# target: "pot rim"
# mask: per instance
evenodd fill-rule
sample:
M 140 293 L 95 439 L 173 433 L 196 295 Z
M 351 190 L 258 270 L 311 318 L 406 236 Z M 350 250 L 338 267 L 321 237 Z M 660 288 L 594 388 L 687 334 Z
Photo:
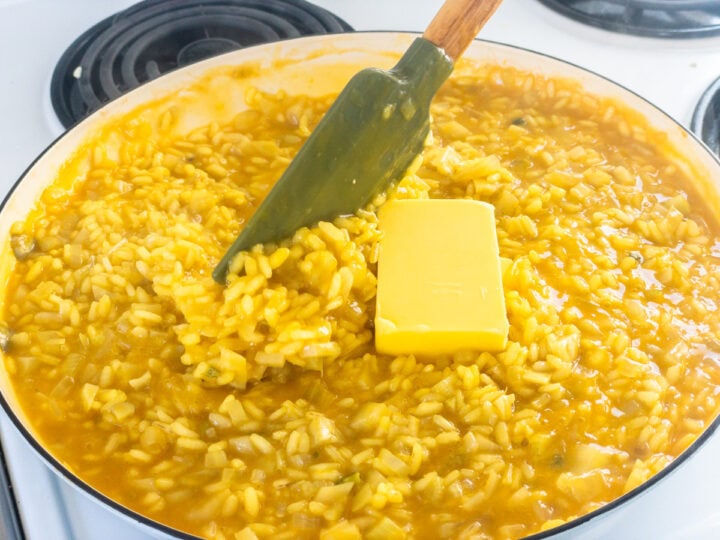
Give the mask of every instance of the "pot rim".
M 49 452 L 39 440 L 35 438 L 14 411 L 4 394 L 0 391 L 0 405 L 22 437 L 52 470 L 56 474 L 91 498 L 96 499 L 127 520 L 136 522 L 179 540 L 203 540 L 196 536 L 154 520 L 113 500 L 78 477 Z M 719 414 L 690 445 L 666 467 L 638 486 L 601 507 L 556 527 L 523 537 L 524 540 L 541 540 L 569 531 L 604 515 L 645 493 L 687 461 L 715 432 L 720 425 Z M 622 90 L 643 102 L 656 113 L 664 117 L 677 127 L 696 145 L 709 156 L 720 174 L 720 157 L 713 153 L 706 144 L 687 127 L 643 96 L 608 77 L 572 62 L 524 47 L 487 39 L 476 38 L 472 41 L 488 44 L 495 47 L 518 51 L 543 58 L 575 68 Z M 220 58 L 241 54 L 245 50 L 276 46 L 281 42 L 323 41 L 340 36 L 363 35 L 387 35 L 420 37 L 422 32 L 384 30 L 360 31 L 297 37 L 274 42 L 255 45 L 232 51 L 175 70 L 165 75 L 194 70 L 201 72 L 208 67 L 209 62 L 218 62 Z M 97 115 L 116 102 L 118 98 L 104 104 L 88 116 L 78 121 L 57 137 L 33 159 L 12 185 L 0 204 L 0 213 L 4 210 L 14 193 L 39 161 L 70 133 L 80 129 L 86 123 L 91 123 Z M 164 75 L 130 91 L 120 97 L 143 91 L 147 92 L 154 82 L 163 79 Z

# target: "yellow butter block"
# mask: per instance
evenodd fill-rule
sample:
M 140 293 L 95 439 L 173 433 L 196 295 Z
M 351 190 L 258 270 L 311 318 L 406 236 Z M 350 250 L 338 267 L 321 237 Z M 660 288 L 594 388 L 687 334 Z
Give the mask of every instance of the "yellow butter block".
M 398 200 L 389 202 L 380 209 L 380 227 L 383 233 L 380 249 L 375 327 L 375 344 L 378 352 L 395 355 L 414 353 L 419 355 L 448 354 L 467 349 L 489 351 L 502 351 L 507 344 L 508 324 L 503 291 L 501 269 L 493 206 L 479 201 L 455 199 L 433 199 L 429 200 Z

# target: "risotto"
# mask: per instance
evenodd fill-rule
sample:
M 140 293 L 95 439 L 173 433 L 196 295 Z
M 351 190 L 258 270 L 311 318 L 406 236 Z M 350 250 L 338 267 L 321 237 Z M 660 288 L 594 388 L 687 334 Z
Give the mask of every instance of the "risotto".
M 515 538 L 556 526 L 598 508 L 633 489 L 664 468 L 696 439 L 718 413 L 720 382 L 719 310 L 720 245 L 713 212 L 672 159 L 663 137 L 617 103 L 588 95 L 572 82 L 549 79 L 505 67 L 487 66 L 449 80 L 434 101 L 432 131 L 425 149 L 388 198 L 472 198 L 494 204 L 510 330 L 507 348 L 498 354 L 466 352 L 441 357 L 383 356 L 374 351 L 373 327 L 379 233 L 376 211 L 383 197 L 355 214 L 299 231 L 289 240 L 241 254 L 233 263 L 227 288 L 215 284 L 209 273 L 333 99 L 249 91 L 246 110 L 227 123 L 212 123 L 178 136 L 172 108 L 153 123 L 131 113 L 94 144 L 90 168 L 65 168 L 27 220 L 13 226 L 14 266 L 3 315 L 5 362 L 20 400 L 49 451 L 80 478 L 118 502 L 157 521 L 202 537 L 221 539 L 292 539 Z M 106 151 L 110 138 L 118 151 Z

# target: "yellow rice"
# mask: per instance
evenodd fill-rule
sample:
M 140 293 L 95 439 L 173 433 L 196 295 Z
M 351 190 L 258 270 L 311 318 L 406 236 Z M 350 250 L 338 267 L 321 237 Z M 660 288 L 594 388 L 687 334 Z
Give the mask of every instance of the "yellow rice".
M 662 137 L 616 103 L 585 94 L 574 84 L 489 65 L 447 84 L 433 106 L 433 130 L 428 146 L 390 196 L 403 198 L 470 197 L 495 204 L 510 334 L 506 351 L 496 354 L 467 352 L 438 358 L 388 357 L 374 353 L 372 328 L 379 235 L 375 210 L 383 198 L 356 214 L 300 231 L 281 244 L 258 247 L 235 260 L 227 288 L 212 282 L 211 269 L 332 100 L 249 92 L 248 109 L 226 125 L 211 124 L 179 137 L 172 134 L 172 111 L 150 126 L 130 117 L 113 131 L 122 143 L 116 157 L 97 142 L 88 174 L 47 189 L 36 216 L 12 229 L 19 259 L 11 279 L 4 317 L 10 336 L 5 365 L 43 443 L 73 472 L 114 499 L 147 516 L 186 531 L 216 539 L 289 539 L 514 538 L 558 525 L 604 505 L 659 472 L 696 439 L 718 412 L 718 238 L 712 213 L 669 157 Z

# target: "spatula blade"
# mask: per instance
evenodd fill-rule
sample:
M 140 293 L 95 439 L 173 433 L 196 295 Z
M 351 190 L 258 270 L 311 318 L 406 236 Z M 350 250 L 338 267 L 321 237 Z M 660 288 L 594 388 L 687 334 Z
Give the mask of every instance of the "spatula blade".
M 453 63 L 442 50 L 423 38 L 417 38 L 395 67 L 388 71 L 372 68 L 363 70 L 354 76 L 341 93 L 268 195 L 252 216 L 238 237 L 213 272 L 214 279 L 224 285 L 229 266 L 236 254 L 257 244 L 277 241 L 290 236 L 300 228 L 355 212 L 402 175 L 421 150 L 429 129 L 429 106 L 433 96 L 452 71 Z

